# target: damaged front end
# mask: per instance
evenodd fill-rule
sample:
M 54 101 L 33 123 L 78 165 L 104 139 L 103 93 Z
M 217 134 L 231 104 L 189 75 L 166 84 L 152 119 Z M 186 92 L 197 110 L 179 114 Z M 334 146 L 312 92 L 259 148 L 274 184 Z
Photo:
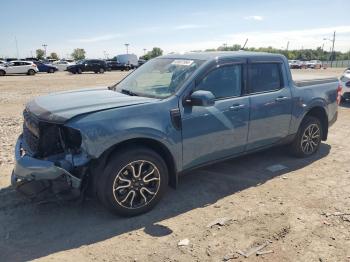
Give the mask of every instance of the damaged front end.
M 23 114 L 24 115 L 23 132 L 18 139 L 15 148 L 15 165 L 11 179 L 11 184 L 20 191 L 27 195 L 34 195 L 41 192 L 46 187 L 50 187 L 53 185 L 61 185 L 55 188 L 56 192 L 71 190 L 77 197 L 82 192 L 83 180 L 87 173 L 89 158 L 81 149 L 82 138 L 79 131 L 66 126 L 60 123 L 52 123 L 40 120 L 26 109 Z

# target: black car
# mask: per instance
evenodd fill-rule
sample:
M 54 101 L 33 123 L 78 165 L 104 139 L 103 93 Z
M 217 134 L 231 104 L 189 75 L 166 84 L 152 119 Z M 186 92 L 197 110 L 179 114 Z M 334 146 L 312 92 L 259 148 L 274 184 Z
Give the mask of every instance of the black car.
M 128 71 L 131 69 L 131 66 L 128 64 L 118 62 L 118 60 L 112 59 L 111 60 L 107 60 L 106 62 L 108 66 L 111 70 L 115 70 Z
M 75 65 L 72 65 L 67 67 L 67 71 L 72 73 L 75 74 L 77 73 L 80 74 L 83 72 L 88 72 L 103 73 L 108 70 L 108 66 L 106 62 L 102 60 L 96 59 L 89 59 L 87 60 L 82 60 L 78 61 Z

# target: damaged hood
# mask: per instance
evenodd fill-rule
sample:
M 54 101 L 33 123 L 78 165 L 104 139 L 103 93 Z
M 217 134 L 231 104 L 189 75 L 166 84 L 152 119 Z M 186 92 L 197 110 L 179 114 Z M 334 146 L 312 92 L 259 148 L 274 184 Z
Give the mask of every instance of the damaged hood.
M 157 101 L 157 99 L 135 96 L 131 96 L 107 89 L 107 87 L 102 87 L 98 88 L 83 89 L 72 91 L 60 92 L 38 97 L 28 103 L 26 107 L 27 111 L 35 115 L 40 119 L 50 122 L 64 122 L 76 116 L 83 114 L 109 109 L 128 106 L 135 105 Z

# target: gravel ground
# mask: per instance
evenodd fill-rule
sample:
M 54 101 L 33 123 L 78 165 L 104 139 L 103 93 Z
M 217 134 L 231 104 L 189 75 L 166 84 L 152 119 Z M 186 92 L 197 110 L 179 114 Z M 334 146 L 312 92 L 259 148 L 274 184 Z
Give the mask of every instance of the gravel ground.
M 41 74 L 34 76 L 8 76 L 0 78 L 0 255 L 0 261 L 26 261 L 30 260 L 53 261 L 259 261 L 350 261 L 350 143 L 346 143 L 350 136 L 350 105 L 343 104 L 339 109 L 339 119 L 330 130 L 328 141 L 323 143 L 319 153 L 308 159 L 296 159 L 289 156 L 284 148 L 276 148 L 260 153 L 234 159 L 192 172 L 182 177 L 177 190 L 171 189 L 156 209 L 145 215 L 127 219 L 111 215 L 94 200 L 87 200 L 81 204 L 56 201 L 47 203 L 32 201 L 19 195 L 9 185 L 10 175 L 13 165 L 13 149 L 15 141 L 21 130 L 23 104 L 33 97 L 51 92 L 86 87 L 109 85 L 121 79 L 126 74 L 119 72 L 108 72 L 102 75 L 93 74 L 71 75 L 65 73 Z M 293 70 L 294 79 L 340 76 L 341 70 L 328 69 L 324 70 Z M 266 243 L 262 251 L 271 251 L 271 253 L 245 258 L 237 253 Z M 285 169 L 273 172 L 266 168 L 276 164 L 283 165 Z M 220 217 L 222 225 L 207 226 Z M 179 240 L 186 240 L 184 246 L 178 246 Z

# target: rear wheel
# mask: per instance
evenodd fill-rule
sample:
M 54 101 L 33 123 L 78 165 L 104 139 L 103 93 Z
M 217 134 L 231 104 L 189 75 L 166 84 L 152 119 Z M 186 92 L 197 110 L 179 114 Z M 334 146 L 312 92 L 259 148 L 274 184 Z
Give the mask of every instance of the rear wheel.
M 32 69 L 31 69 L 29 70 L 28 70 L 27 74 L 30 75 L 35 75 L 36 72 Z
M 302 122 L 300 126 L 297 134 L 292 144 L 291 145 L 291 149 L 292 153 L 298 157 L 307 157 L 317 152 L 320 146 L 322 137 L 322 127 L 321 123 L 317 118 L 310 116 L 306 116 Z
M 168 181 L 168 172 L 167 167 L 163 159 L 155 151 L 142 147 L 131 147 L 124 152 L 114 154 L 110 159 L 101 177 L 97 181 L 97 193 L 98 197 L 103 204 L 114 213 L 125 216 L 135 216 L 146 212 L 152 209 L 159 201 L 167 189 Z
M 82 74 L 82 69 L 80 68 L 78 68 L 76 72 L 79 74 Z
M 0 76 L 5 76 L 6 72 L 4 70 L 0 70 Z
M 51 67 L 48 71 L 48 73 L 54 73 L 54 69 L 52 68 Z

